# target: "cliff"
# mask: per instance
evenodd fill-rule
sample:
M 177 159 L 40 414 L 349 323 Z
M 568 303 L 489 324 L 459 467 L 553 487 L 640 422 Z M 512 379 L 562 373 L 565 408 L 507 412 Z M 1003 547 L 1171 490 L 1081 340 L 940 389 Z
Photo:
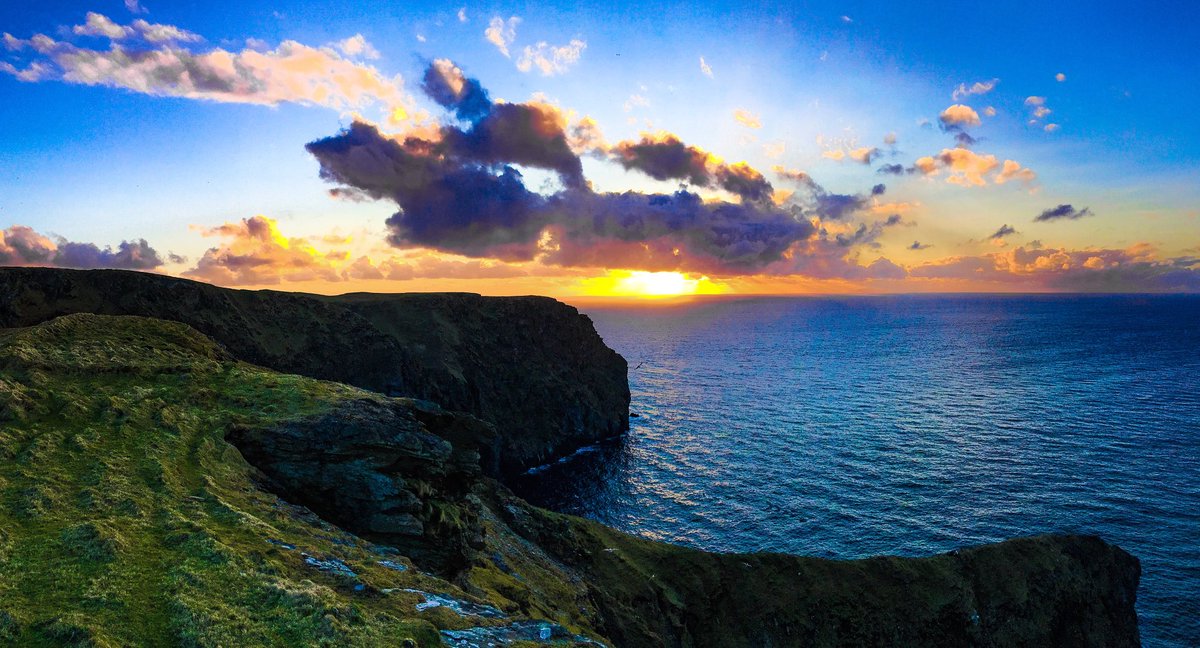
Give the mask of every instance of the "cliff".
M 1021 539 L 927 558 L 836 561 L 770 554 L 714 554 L 638 539 L 589 521 L 538 509 L 515 497 L 480 467 L 482 442 L 500 433 L 490 421 L 430 404 L 256 367 L 187 325 L 155 319 L 77 314 L 0 334 L 0 643 L 27 646 L 187 645 L 319 645 L 908 646 L 1137 646 L 1134 604 L 1139 572 L 1137 559 L 1097 538 L 1068 536 Z
M 71 313 L 146 316 L 185 323 L 215 340 L 240 360 L 278 371 L 339 382 L 390 395 L 428 399 L 449 409 L 471 413 L 493 424 L 498 434 L 479 450 L 488 474 L 513 474 L 627 430 L 629 394 L 625 359 L 604 345 L 588 318 L 572 307 L 545 297 L 490 298 L 472 294 L 358 294 L 330 297 L 281 292 L 232 290 L 192 281 L 129 271 L 82 271 L 39 268 L 0 268 L 0 327 L 26 326 Z

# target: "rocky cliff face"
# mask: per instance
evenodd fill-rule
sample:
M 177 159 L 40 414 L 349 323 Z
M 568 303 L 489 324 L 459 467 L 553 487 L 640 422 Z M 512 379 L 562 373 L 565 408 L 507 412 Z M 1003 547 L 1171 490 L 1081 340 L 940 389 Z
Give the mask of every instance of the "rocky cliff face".
M 345 383 L 382 393 L 431 400 L 448 409 L 468 412 L 494 425 L 497 434 L 479 449 L 486 472 L 512 475 L 628 429 L 629 394 L 625 360 L 604 345 L 588 318 L 572 307 L 545 297 L 487 298 L 471 294 L 409 294 L 326 297 L 281 292 L 232 290 L 175 278 L 124 271 L 78 271 L 40 268 L 0 268 L 0 327 L 27 326 L 69 313 L 147 316 L 186 323 L 220 343 L 238 359 L 275 370 Z
M 1138 646 L 1134 605 L 1140 569 L 1135 557 L 1092 536 L 1049 536 L 1021 539 L 919 559 L 886 557 L 853 561 L 835 561 L 774 554 L 715 554 L 637 539 L 583 519 L 551 513 L 528 505 L 499 484 L 471 471 L 469 455 L 455 457 L 454 444 L 431 441 L 456 436 L 455 427 L 478 424 L 447 413 L 418 427 L 422 405 L 395 400 L 388 403 L 353 402 L 321 416 L 251 431 L 235 431 L 229 438 L 280 487 L 283 498 L 300 502 L 360 535 L 394 546 L 481 598 L 517 602 L 527 614 L 551 616 L 623 646 Z M 393 528 L 389 521 L 396 510 L 402 510 L 406 522 Z

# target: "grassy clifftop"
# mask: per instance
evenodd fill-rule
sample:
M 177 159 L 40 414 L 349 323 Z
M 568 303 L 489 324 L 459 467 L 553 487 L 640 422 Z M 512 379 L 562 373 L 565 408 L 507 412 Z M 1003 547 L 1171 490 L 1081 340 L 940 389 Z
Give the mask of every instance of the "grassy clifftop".
M 0 333 L 0 646 L 249 645 L 477 646 L 604 643 L 619 646 L 912 646 L 1137 646 L 1133 601 L 1138 575 L 1137 560 L 1095 538 L 1051 537 L 1019 540 L 922 559 L 825 560 L 768 554 L 718 555 L 636 539 L 588 521 L 532 508 L 480 471 L 476 448 L 460 441 L 480 436 L 485 422 L 418 401 L 385 397 L 348 386 L 275 372 L 237 361 L 222 347 L 185 325 L 155 319 L 78 314 Z
M 443 579 L 420 573 L 407 557 L 349 534 L 259 488 L 253 468 L 222 437 L 232 425 L 259 426 L 318 414 L 350 399 L 378 398 L 351 387 L 272 372 L 234 361 L 212 341 L 182 324 L 142 318 L 72 315 L 35 327 L 0 333 L 0 645 L 39 646 L 442 645 L 440 632 L 522 619 L 456 614 L 445 603 L 417 612 L 437 594 L 456 601 L 477 601 Z
M 278 371 L 349 384 L 380 393 L 431 400 L 448 409 L 469 412 L 495 425 L 498 433 L 491 448 L 484 448 L 484 469 L 493 474 L 520 472 L 627 429 L 629 397 L 625 359 L 604 345 L 588 318 L 572 307 L 545 297 L 484 297 L 467 293 L 318 296 L 284 292 L 235 290 L 167 276 L 116 270 L 70 270 L 47 268 L 0 268 L 0 327 L 30 326 L 69 313 L 146 316 L 185 323 L 215 340 L 239 360 Z

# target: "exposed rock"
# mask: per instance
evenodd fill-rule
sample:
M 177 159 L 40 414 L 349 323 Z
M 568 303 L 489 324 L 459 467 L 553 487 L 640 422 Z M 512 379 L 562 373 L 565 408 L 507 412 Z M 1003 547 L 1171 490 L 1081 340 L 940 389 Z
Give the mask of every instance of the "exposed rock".
M 475 441 L 488 474 L 514 474 L 627 430 L 629 397 L 625 360 L 604 345 L 588 318 L 572 307 L 545 297 L 494 298 L 464 293 L 319 296 L 270 291 L 233 290 L 166 276 L 114 270 L 81 271 L 41 268 L 0 268 L 0 327 L 28 326 L 70 313 L 146 316 L 183 322 L 216 340 L 240 360 L 284 372 L 337 381 L 382 393 L 431 400 L 448 409 L 469 412 L 495 425 L 498 436 Z M 0 406 L 0 415 L 15 416 L 20 408 L 12 404 Z
M 552 611 L 623 646 L 1030 646 L 1137 646 L 1134 602 L 1140 572 L 1136 558 L 1092 536 L 1050 536 L 1017 540 L 920 559 L 885 557 L 850 562 L 771 554 L 715 554 L 638 539 L 586 520 L 547 512 L 516 498 L 505 487 L 451 459 L 456 453 L 438 432 L 457 419 L 450 428 L 484 424 L 464 415 L 419 416 L 427 407 L 418 401 L 350 401 L 329 413 L 264 429 L 239 431 L 229 436 L 276 483 L 287 484 L 281 493 L 352 530 L 396 545 L 421 564 L 482 597 L 510 599 L 531 618 Z M 418 483 L 425 533 L 417 538 L 375 529 L 372 521 L 399 501 L 391 485 Z M 520 631 L 476 628 L 452 638 L 500 646 L 504 637 L 524 637 L 527 625 Z M 452 597 L 423 594 L 426 608 L 445 606 L 461 614 L 489 616 Z

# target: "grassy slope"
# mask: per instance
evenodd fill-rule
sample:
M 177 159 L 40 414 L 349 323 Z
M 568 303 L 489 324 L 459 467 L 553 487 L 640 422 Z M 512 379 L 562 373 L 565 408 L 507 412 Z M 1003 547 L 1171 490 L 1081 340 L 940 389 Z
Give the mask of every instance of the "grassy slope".
M 437 629 L 475 625 L 441 608 L 417 615 L 418 594 L 379 592 L 384 588 L 411 588 L 463 596 L 455 586 L 412 569 L 401 572 L 377 564 L 380 559 L 406 562 L 335 528 L 255 487 L 252 469 L 221 436 L 231 423 L 260 424 L 315 414 L 345 399 L 370 395 L 338 384 L 279 374 L 231 361 L 215 344 L 184 325 L 149 319 L 72 315 L 37 327 L 0 332 L 0 642 L 18 645 L 403 645 L 406 637 L 418 645 L 440 645 Z M 358 580 L 327 574 L 304 563 L 303 551 L 318 557 L 336 556 L 358 572 Z M 269 539 L 296 545 L 295 551 L 271 543 Z
M 712 554 L 634 538 L 589 521 L 535 509 L 486 478 L 447 510 L 471 509 L 483 542 L 466 569 L 445 579 L 421 573 L 409 560 L 340 530 L 258 488 L 255 471 L 223 437 L 233 424 L 251 427 L 310 420 L 352 401 L 384 397 L 343 385 L 281 374 L 234 361 L 220 347 L 185 325 L 153 319 L 80 314 L 24 329 L 0 330 L 0 645 L 172 645 L 195 646 L 286 645 L 440 645 L 439 631 L 507 622 L 457 615 L 443 607 L 417 613 L 418 594 L 385 590 L 409 588 L 489 603 L 516 619 L 548 619 L 575 633 L 606 636 L 619 646 L 879 645 L 904 646 L 1137 645 L 1133 600 L 1137 582 L 1137 560 L 1095 538 L 1051 537 L 1018 540 L 922 559 L 835 561 L 770 554 Z M 306 564 L 302 553 L 344 561 L 358 577 L 335 576 Z M 382 558 L 409 566 L 402 572 L 378 564 Z

